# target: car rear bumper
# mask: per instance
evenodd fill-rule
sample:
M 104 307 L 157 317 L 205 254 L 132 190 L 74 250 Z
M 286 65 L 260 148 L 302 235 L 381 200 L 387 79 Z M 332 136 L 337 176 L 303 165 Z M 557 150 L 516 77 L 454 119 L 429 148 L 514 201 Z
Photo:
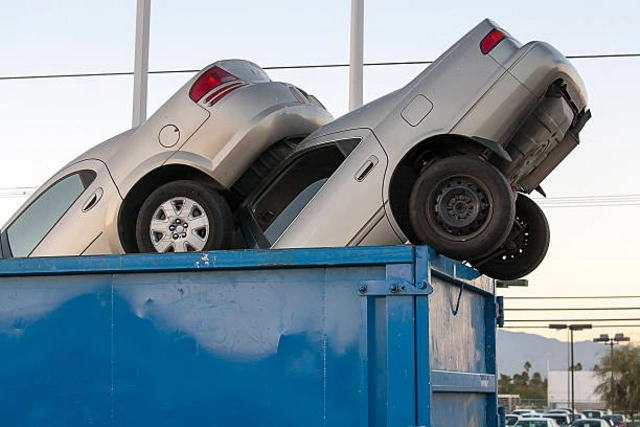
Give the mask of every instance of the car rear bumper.
M 588 99 L 585 84 L 575 68 L 564 55 L 552 46 L 543 42 L 531 42 L 519 49 L 519 53 L 511 63 L 505 64 L 508 72 L 513 76 L 537 97 L 543 97 L 550 85 L 559 79 L 566 86 L 566 90 L 577 112 L 583 111 L 588 103 Z

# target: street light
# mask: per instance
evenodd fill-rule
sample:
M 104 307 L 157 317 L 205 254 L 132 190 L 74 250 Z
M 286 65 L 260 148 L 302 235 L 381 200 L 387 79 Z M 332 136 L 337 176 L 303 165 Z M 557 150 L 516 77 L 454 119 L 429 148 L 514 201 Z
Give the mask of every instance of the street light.
M 630 341 L 630 338 L 623 335 L 623 333 L 616 333 L 613 338 L 606 334 L 602 334 L 598 337 L 593 339 L 594 342 L 601 342 L 606 345 L 610 345 L 610 351 L 611 385 L 611 389 L 612 403 L 611 401 L 612 411 L 616 410 L 615 409 L 615 390 L 614 386 L 613 357 L 613 349 L 614 343 L 618 344 L 625 341 Z
M 570 333 L 570 346 L 571 352 L 570 352 L 571 388 L 571 407 L 572 413 L 575 413 L 575 407 L 574 384 L 574 349 L 573 332 L 592 328 L 592 324 L 549 324 L 549 328 L 558 330 L 569 329 Z

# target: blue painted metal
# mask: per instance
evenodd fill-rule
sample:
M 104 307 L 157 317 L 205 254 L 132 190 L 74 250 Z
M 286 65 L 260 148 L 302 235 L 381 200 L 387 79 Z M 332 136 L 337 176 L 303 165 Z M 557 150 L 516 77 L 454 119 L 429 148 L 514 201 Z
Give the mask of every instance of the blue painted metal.
M 437 255 L 426 247 L 397 247 L 221 252 L 198 254 L 147 255 L 35 259 L 0 261 L 0 424 L 14 426 L 193 426 L 198 425 L 331 426 L 498 426 L 495 351 L 496 306 L 493 284 L 474 270 Z

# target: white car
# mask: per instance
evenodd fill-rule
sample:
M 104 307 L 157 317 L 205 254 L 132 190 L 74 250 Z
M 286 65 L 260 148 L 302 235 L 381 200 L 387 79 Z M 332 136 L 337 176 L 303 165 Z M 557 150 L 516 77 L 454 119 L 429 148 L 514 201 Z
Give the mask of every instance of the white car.
M 539 417 L 534 418 L 523 418 L 516 423 L 513 427 L 560 427 L 554 419 Z

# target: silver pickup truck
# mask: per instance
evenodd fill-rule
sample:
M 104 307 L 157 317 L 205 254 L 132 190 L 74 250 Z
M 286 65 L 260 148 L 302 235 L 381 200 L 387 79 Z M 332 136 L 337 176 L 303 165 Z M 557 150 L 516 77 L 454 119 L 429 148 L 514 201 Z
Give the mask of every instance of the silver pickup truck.
M 499 279 L 514 279 L 530 273 L 543 261 L 549 245 L 549 227 L 543 212 L 527 195 L 536 189 L 543 193 L 540 183 L 578 144 L 580 131 L 590 117 L 585 87 L 576 70 L 564 56 L 549 44 L 535 41 L 523 45 L 492 21 L 484 19 L 405 86 L 323 126 L 300 143 L 292 154 L 240 208 L 238 217 L 246 238 L 251 247 L 280 248 L 401 244 L 405 243 L 426 244 L 449 257 L 468 261 L 483 273 Z

